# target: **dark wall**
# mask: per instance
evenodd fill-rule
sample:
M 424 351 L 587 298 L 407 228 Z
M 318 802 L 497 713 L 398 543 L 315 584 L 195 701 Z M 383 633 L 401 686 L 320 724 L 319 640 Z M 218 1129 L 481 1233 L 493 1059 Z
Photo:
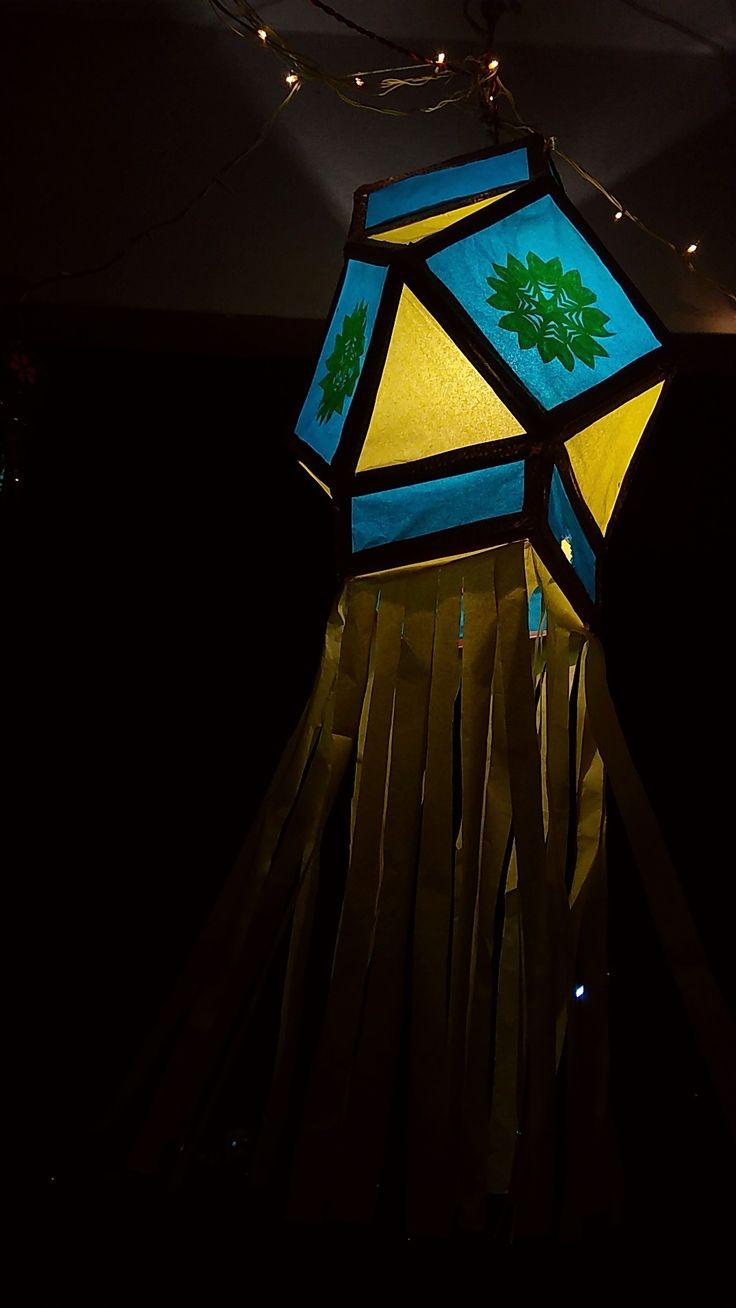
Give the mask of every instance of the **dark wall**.
M 119 351 L 55 345 L 40 351 L 47 386 L 29 439 L 21 494 L 5 507 L 7 638 L 15 656 L 5 685 L 16 796 L 7 813 L 19 858 L 9 882 L 21 1041 L 20 1082 L 33 1109 L 32 1164 L 70 1190 L 84 1183 L 90 1127 L 113 1095 L 233 860 L 287 734 L 308 693 L 334 588 L 329 521 L 319 493 L 284 448 L 310 373 L 305 361 Z M 614 540 L 608 579 L 608 647 L 611 684 L 634 754 L 661 819 L 718 976 L 733 994 L 731 927 L 726 905 L 731 858 L 725 715 L 729 688 L 729 587 L 724 565 L 730 489 L 717 470 L 726 456 L 732 379 L 724 352 L 710 375 L 683 375 L 673 384 Z M 632 1229 L 688 1229 L 702 1239 L 722 1214 L 727 1174 L 723 1129 L 664 964 L 614 815 L 612 822 L 611 916 L 613 1073 Z
M 0 208 L 0 281 L 38 278 L 104 263 L 134 235 L 180 212 L 221 167 L 251 145 L 286 91 L 283 66 L 258 42 L 237 39 L 203 0 L 4 0 L 0 46 L 0 94 L 5 100 L 3 179 L 6 201 Z M 728 286 L 736 280 L 729 186 L 736 147 L 734 29 L 725 0 L 669 0 L 665 6 L 626 0 L 521 0 L 465 5 L 462 0 L 404 0 L 403 4 L 352 5 L 351 14 L 416 50 L 444 48 L 457 60 L 486 49 L 482 18 L 496 16 L 494 44 L 522 115 L 600 177 L 624 205 L 683 249 L 693 238 L 702 242 L 699 266 Z M 415 91 L 380 102 L 406 112 L 406 118 L 356 111 L 320 84 L 302 88 L 264 143 L 179 223 L 153 233 L 105 272 L 45 287 L 38 302 L 235 314 L 324 315 L 330 300 L 355 187 L 483 147 L 489 138 L 473 106 L 425 115 L 415 110 L 433 99 Z M 734 332 L 734 310 L 710 283 L 693 277 L 673 253 L 625 223 L 612 224 L 610 203 L 562 164 L 571 196 L 672 331 Z M 267 19 L 325 68 L 339 73 L 407 63 L 405 58 L 351 32 L 304 0 L 278 0 L 264 8 Z
M 278 754 L 308 695 L 333 587 L 329 527 L 318 492 L 285 452 L 282 438 L 301 401 L 308 374 L 304 364 L 56 349 L 45 353 L 47 389 L 24 462 L 22 495 L 8 507 L 6 573 L 15 604 L 10 630 L 16 660 L 7 695 L 19 727 L 13 761 L 21 789 L 17 828 L 22 922 L 28 932 L 22 970 L 33 1000 L 27 1035 L 40 1061 L 33 1091 L 38 1097 L 38 1140 L 54 1159 L 75 1159 L 91 1121 L 120 1079 L 235 855 Z

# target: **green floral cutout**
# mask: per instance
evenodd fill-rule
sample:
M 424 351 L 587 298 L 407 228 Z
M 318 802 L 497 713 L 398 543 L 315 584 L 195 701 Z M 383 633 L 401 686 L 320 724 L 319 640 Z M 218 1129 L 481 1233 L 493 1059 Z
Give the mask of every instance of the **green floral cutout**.
M 556 359 L 571 373 L 577 360 L 594 369 L 596 357 L 608 357 L 608 352 L 596 338 L 615 335 L 605 327 L 610 317 L 594 305 L 597 295 L 584 286 L 579 272 L 575 269 L 564 272 L 560 259 L 556 257 L 545 262 L 530 250 L 526 257 L 526 266 L 512 254 L 508 254 L 506 266 L 494 263 L 496 275 L 486 278 L 494 293 L 487 300 L 493 308 L 505 311 L 498 324 L 501 328 L 516 333 L 521 350 L 536 348 L 544 364 Z
M 368 307 L 366 301 L 360 301 L 344 319 L 342 329 L 337 335 L 332 353 L 326 363 L 327 373 L 318 383 L 324 393 L 317 409 L 317 420 L 323 424 L 336 413 L 342 414 L 346 398 L 352 396 L 360 373 L 360 366 L 365 346 Z

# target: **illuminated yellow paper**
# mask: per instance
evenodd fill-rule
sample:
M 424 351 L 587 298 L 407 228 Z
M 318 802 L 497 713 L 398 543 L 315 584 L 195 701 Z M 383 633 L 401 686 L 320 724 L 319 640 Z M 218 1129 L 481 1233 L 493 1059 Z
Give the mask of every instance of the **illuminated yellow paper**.
M 299 464 L 320 487 L 328 496 L 332 497 L 332 494 L 328 486 L 304 463 L 300 459 Z
M 619 407 L 568 440 L 566 447 L 579 488 L 592 514 L 604 534 L 607 529 L 625 474 L 661 393 L 664 382 L 659 383 Z
M 416 296 L 406 286 L 402 293 L 386 361 L 366 438 L 357 467 L 358 471 L 412 461 L 463 447 L 523 434 L 522 426 Z
M 398 244 L 407 244 L 415 242 L 442 230 L 468 216 L 494 203 L 510 193 L 509 191 L 445 212 L 428 216 L 388 231 L 370 234 L 370 239 Z

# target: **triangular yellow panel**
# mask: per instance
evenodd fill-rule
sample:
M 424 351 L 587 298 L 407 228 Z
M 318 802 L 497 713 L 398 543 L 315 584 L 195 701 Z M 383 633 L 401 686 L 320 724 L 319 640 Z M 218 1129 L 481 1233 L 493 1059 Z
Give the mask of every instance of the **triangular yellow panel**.
M 468 446 L 522 434 L 524 429 L 415 295 L 407 287 L 403 289 L 366 439 L 357 466 L 358 471 L 408 462 Z
M 445 212 L 432 215 L 384 232 L 371 234 L 370 239 L 402 244 L 415 242 L 444 229 L 458 221 L 494 203 L 510 193 L 509 191 Z
M 665 384 L 661 382 L 608 414 L 570 439 L 566 446 L 579 488 L 592 514 L 604 534 L 607 529 L 625 474 Z
M 330 498 L 332 498 L 332 493 L 329 487 L 299 459 L 299 464 Z

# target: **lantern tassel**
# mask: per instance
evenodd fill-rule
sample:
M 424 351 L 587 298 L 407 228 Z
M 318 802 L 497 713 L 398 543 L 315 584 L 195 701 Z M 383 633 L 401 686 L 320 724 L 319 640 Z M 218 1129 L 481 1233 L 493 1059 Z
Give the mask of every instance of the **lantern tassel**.
M 277 1048 L 252 1174 L 253 1185 L 269 1188 L 294 1221 L 368 1223 L 385 1207 L 385 1192 L 402 1196 L 407 1231 L 431 1235 L 486 1228 L 502 1196 L 500 1229 L 509 1237 L 578 1232 L 589 1215 L 613 1211 L 618 1184 L 608 1099 L 604 758 L 640 861 L 652 855 L 652 832 L 642 818 L 643 796 L 607 694 L 601 648 L 574 616 L 529 544 L 518 542 L 446 563 L 347 581 L 330 618 L 316 686 L 192 965 L 153 1042 L 168 1031 L 172 1056 L 135 1149 L 134 1165 L 150 1169 L 172 1135 L 187 1140 L 182 1166 L 200 1138 L 267 979 L 274 976 L 281 942 L 287 944 Z M 681 984 L 692 1015 L 703 1022 L 704 972 L 690 973 L 681 965 Z M 540 585 L 543 606 L 536 638 L 529 638 L 530 594 Z M 659 915 L 663 882 L 651 880 Z

